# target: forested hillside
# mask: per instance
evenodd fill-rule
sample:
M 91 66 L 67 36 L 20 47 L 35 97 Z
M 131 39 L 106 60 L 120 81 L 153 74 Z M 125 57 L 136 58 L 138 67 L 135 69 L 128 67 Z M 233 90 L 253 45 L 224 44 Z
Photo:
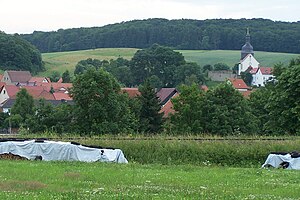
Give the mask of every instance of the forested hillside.
M 10 35 L 0 32 L 0 69 L 3 70 L 11 69 L 16 70 L 26 70 L 31 72 L 34 74 L 36 73 L 44 70 L 44 67 L 42 61 L 41 55 L 38 49 L 25 40 L 20 37 L 21 36 L 15 35 Z
M 155 43 L 162 45 L 179 49 L 230 50 L 239 50 L 245 41 L 246 28 L 250 27 L 251 41 L 255 51 L 300 53 L 300 22 L 278 22 L 265 19 L 237 19 L 193 20 L 184 19 L 180 20 L 154 19 L 137 20 L 104 26 L 103 27 L 64 29 L 53 32 L 35 32 L 31 34 L 22 35 L 22 37 L 30 42 L 34 45 L 42 52 L 51 52 L 68 51 L 101 48 L 111 48 L 122 47 L 143 48 L 148 47 Z

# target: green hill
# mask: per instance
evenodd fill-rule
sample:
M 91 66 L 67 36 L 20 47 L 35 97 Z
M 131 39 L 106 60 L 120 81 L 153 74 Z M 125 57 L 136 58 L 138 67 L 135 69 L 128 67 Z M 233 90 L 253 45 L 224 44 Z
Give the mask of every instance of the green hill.
M 130 48 L 103 48 L 101 49 L 88 50 L 78 51 L 62 52 L 52 53 L 46 53 L 42 54 L 43 61 L 45 62 L 46 71 L 39 74 L 47 76 L 53 71 L 57 71 L 63 73 L 67 69 L 71 72 L 73 72 L 78 61 L 90 58 L 102 60 L 106 60 L 115 59 L 119 57 L 122 57 L 126 59 L 131 59 L 132 57 L 138 49 Z M 187 61 L 196 62 L 202 66 L 206 64 L 226 63 L 230 66 L 234 66 L 234 64 L 238 63 L 240 58 L 240 51 L 224 50 L 213 50 L 209 51 L 205 50 L 176 50 L 182 53 Z M 278 62 L 287 63 L 293 58 L 300 56 L 300 54 L 261 52 L 257 51 L 259 52 L 255 52 L 255 58 L 260 62 L 262 66 L 272 66 Z
M 20 35 L 25 39 L 37 47 L 42 53 L 51 52 L 73 51 L 102 48 L 146 48 L 156 44 L 171 47 L 175 49 L 196 50 L 206 49 L 209 50 L 239 50 L 245 42 L 246 28 L 250 28 L 251 42 L 256 51 L 296 53 L 300 53 L 300 22 L 284 22 L 258 18 L 259 19 L 219 19 L 197 20 L 185 19 L 171 20 L 154 18 L 145 20 L 135 20 L 108 25 L 101 27 L 83 28 L 61 29 L 49 32 L 36 31 L 31 34 L 26 34 Z

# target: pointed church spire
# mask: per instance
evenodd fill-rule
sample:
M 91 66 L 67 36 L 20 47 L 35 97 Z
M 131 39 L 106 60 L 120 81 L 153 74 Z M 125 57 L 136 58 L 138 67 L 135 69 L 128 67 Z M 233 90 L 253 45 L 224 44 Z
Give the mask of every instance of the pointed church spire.
M 249 28 L 247 28 L 246 41 L 246 43 L 250 43 L 250 33 Z
M 241 60 L 245 58 L 248 54 L 252 54 L 253 57 L 254 55 L 254 53 L 252 45 L 250 43 L 250 33 L 249 28 L 247 28 L 246 41 L 245 45 L 242 47 L 241 56 Z

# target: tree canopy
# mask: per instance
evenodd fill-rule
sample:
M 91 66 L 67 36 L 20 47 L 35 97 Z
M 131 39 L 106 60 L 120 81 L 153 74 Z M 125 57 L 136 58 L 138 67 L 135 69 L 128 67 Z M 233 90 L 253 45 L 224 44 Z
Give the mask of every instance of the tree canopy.
M 196 63 L 186 62 L 182 54 L 173 50 L 170 48 L 155 44 L 149 48 L 137 51 L 131 60 L 127 60 L 123 58 L 119 58 L 115 60 L 105 61 L 107 60 L 88 59 L 79 61 L 75 68 L 75 75 L 85 72 L 88 68 L 94 68 L 98 69 L 102 67 L 109 72 L 123 85 L 127 87 L 137 86 L 141 84 L 147 79 L 154 88 L 169 87 L 175 87 L 184 83 L 190 84 L 194 82 L 201 84 L 205 82 L 202 68 Z
M 277 79 L 278 81 L 270 95 L 268 106 L 269 114 L 269 120 L 267 124 L 267 127 L 274 132 L 278 133 L 282 132 L 294 134 L 300 131 L 300 98 L 299 100 L 300 92 L 300 87 L 299 89 L 300 81 L 300 60 L 295 62 L 293 61 L 290 65 L 290 67 L 283 69 L 280 75 Z
M 21 36 L 30 42 L 34 45 L 42 52 L 54 52 L 100 48 L 114 48 L 118 47 L 137 48 L 147 48 L 156 43 L 161 45 L 179 49 L 236 50 L 240 50 L 245 42 L 246 28 L 250 28 L 251 39 L 251 43 L 257 51 L 300 53 L 300 22 L 286 22 L 274 21 L 266 19 L 219 19 L 197 20 L 181 19 L 177 20 L 157 19 L 148 19 L 146 20 L 136 20 L 108 25 L 101 27 L 85 28 L 61 29 L 51 32 L 44 32 L 36 31 L 31 34 L 25 34 Z
M 11 109 L 11 119 L 15 119 L 17 115 L 18 121 L 18 122 L 16 126 L 20 125 L 20 123 L 25 123 L 27 119 L 29 119 L 34 113 L 34 101 L 32 96 L 28 93 L 26 89 L 22 88 L 17 94 L 16 96 L 16 100 L 12 108 Z
M 90 134 L 91 133 L 103 134 L 108 133 L 117 133 L 128 130 L 133 129 L 135 125 L 135 115 L 130 111 L 128 102 L 129 100 L 127 96 L 121 92 L 119 84 L 113 76 L 102 68 L 97 70 L 94 68 L 89 68 L 84 72 L 76 76 L 73 83 L 72 95 L 76 105 L 75 110 L 75 118 L 78 129 L 82 133 Z
M 158 77 L 162 83 L 164 87 L 175 87 L 174 75 L 176 68 L 181 65 L 186 64 L 183 56 L 181 53 L 173 51 L 172 49 L 155 44 L 149 48 L 137 51 L 131 61 L 131 71 L 133 75 L 134 80 L 134 84 L 138 85 L 144 82 L 148 78 L 154 75 Z
M 10 35 L 0 32 L 0 70 L 18 70 L 29 71 L 34 74 L 44 70 L 44 64 L 43 66 L 41 55 L 37 48 L 32 45 L 27 41 L 22 38 L 18 35 Z
M 170 120 L 173 127 L 173 131 L 181 133 L 185 132 L 192 133 L 208 133 L 222 135 L 226 135 L 234 133 L 246 133 L 244 134 L 255 133 L 257 130 L 256 119 L 250 111 L 248 103 L 240 93 L 229 84 L 225 83 L 219 85 L 215 88 L 206 92 L 201 91 L 197 85 L 187 86 L 182 86 L 180 89 L 180 96 L 172 100 L 174 105 L 175 113 Z
M 140 126 L 140 130 L 145 132 L 152 133 L 156 133 L 160 131 L 161 131 L 163 121 L 162 119 L 163 113 L 160 113 L 161 106 L 159 98 L 156 95 L 155 88 L 152 87 L 149 81 L 146 80 L 139 88 L 139 90 L 141 94 L 138 98 L 140 102 L 141 106 L 140 114 L 139 118 Z

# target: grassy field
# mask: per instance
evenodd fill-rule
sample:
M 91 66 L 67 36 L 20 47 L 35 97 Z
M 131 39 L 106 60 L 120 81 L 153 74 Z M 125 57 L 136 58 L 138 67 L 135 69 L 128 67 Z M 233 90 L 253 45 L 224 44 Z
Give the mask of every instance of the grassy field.
M 299 171 L 295 170 L 271 169 L 262 169 L 261 166 L 270 151 L 286 151 L 299 150 L 300 137 L 256 137 L 250 136 L 228 137 L 224 138 L 220 137 L 202 136 L 157 136 L 149 137 L 135 136 L 105 136 L 101 137 L 71 138 L 67 137 L 57 138 L 51 140 L 74 141 L 84 144 L 97 145 L 106 147 L 111 146 L 121 148 L 130 164 L 69 162 L 26 161 L 0 160 L 1 171 L 0 188 L 0 199 L 110 199 L 233 199 L 257 199 L 266 200 L 299 199 L 300 193 L 299 189 L 300 179 Z
M 53 71 L 58 71 L 62 73 L 67 69 L 71 72 L 73 72 L 78 61 L 89 58 L 104 60 L 117 59 L 115 58 L 122 57 L 127 59 L 131 59 L 134 54 L 137 50 L 132 48 L 105 48 L 103 49 L 99 49 L 79 51 L 66 52 L 50 53 L 46 53 L 42 54 L 43 61 L 45 61 L 46 71 L 38 75 L 49 75 Z M 177 50 L 182 53 L 187 61 L 196 62 L 201 65 L 210 64 L 215 64 L 220 62 L 228 64 L 230 66 L 234 66 L 234 64 L 238 63 L 240 58 L 240 51 L 234 51 L 216 50 L 212 51 L 196 50 Z M 284 63 L 288 63 L 291 59 L 300 56 L 297 54 L 277 53 L 263 52 L 255 52 L 256 59 L 260 62 L 262 66 L 272 66 L 276 63 L 280 62 Z
M 102 49 L 87 50 L 79 51 L 62 52 L 50 53 L 46 53 L 42 54 L 42 58 L 45 63 L 46 71 L 39 74 L 41 75 L 45 75 L 45 76 L 49 75 L 52 71 L 57 71 L 61 73 L 61 74 L 67 69 L 71 72 L 73 72 L 77 63 L 81 60 L 83 60 L 89 58 L 104 60 L 117 59 L 118 57 L 122 57 L 126 59 L 131 59 L 134 54 L 137 50 L 138 49 L 126 48 L 106 48 Z
M 3 199 L 117 199 L 261 199 L 266 200 L 299 199 L 300 191 L 299 192 L 300 176 L 299 171 L 251 168 L 208 167 L 203 167 L 192 165 L 141 165 L 136 163 L 126 164 L 98 163 L 60 162 L 24 161 L 13 161 L 1 160 L 0 198 Z
M 182 50 L 178 51 L 180 52 L 184 55 L 186 60 L 189 61 L 197 62 L 201 65 L 209 64 L 213 65 L 217 63 L 225 63 L 231 67 L 238 63 L 240 58 L 240 51 L 222 50 L 205 51 L 201 50 Z M 271 67 L 275 64 L 281 62 L 285 64 L 287 64 L 292 58 L 296 58 L 300 55 L 296 54 L 280 53 L 268 52 L 264 52 L 256 51 L 255 54 L 255 58 L 256 58 L 259 63 L 260 61 L 261 66 L 269 66 Z

